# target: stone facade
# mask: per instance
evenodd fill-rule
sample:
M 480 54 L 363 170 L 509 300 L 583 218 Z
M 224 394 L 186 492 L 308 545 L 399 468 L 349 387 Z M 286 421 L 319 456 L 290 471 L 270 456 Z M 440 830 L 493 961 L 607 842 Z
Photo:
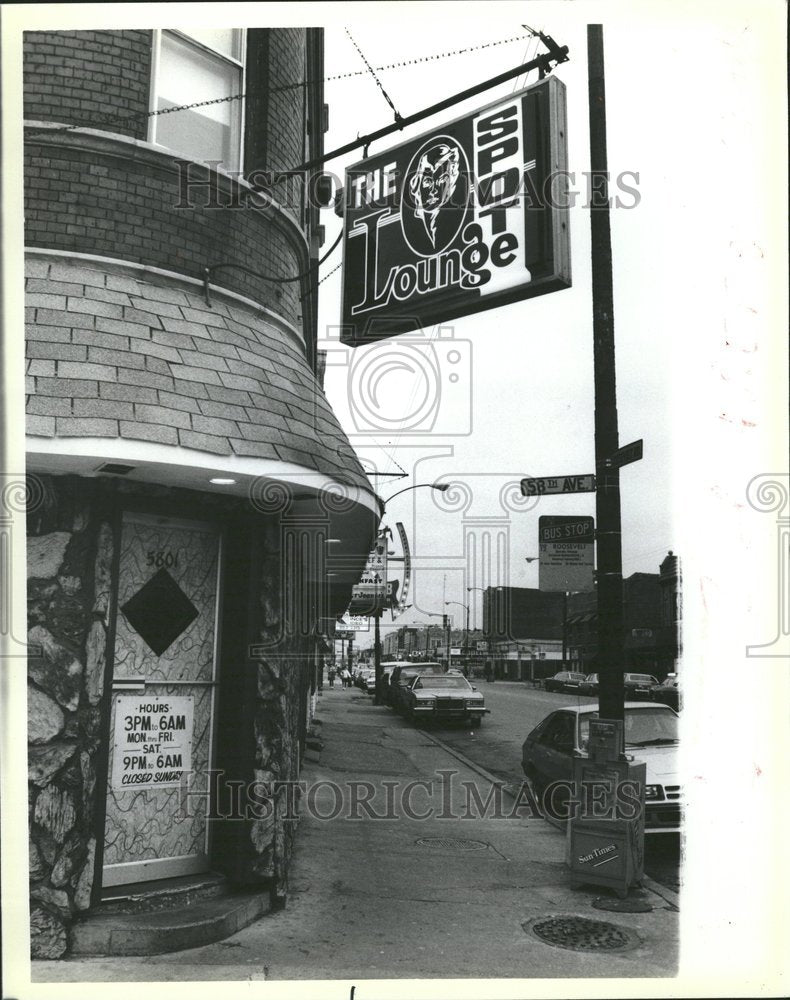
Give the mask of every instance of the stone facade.
M 102 729 L 101 704 L 104 686 L 110 577 L 115 542 L 107 511 L 95 483 L 47 481 L 41 506 L 31 513 L 28 524 L 28 766 L 30 821 L 31 937 L 33 957 L 59 958 L 67 949 L 67 929 L 72 919 L 90 906 L 94 872 L 96 767 Z
M 316 647 L 315 635 L 323 597 L 310 575 L 307 545 L 297 545 L 294 566 L 291 529 L 281 510 L 255 515 L 244 501 L 108 479 L 45 476 L 30 493 L 44 498 L 28 518 L 28 611 L 30 652 L 28 674 L 31 917 L 33 957 L 54 958 L 67 953 L 69 927 L 98 901 L 92 887 L 99 879 L 111 691 L 106 683 L 117 571 L 113 564 L 121 508 L 144 503 L 196 510 L 204 520 L 221 520 L 238 545 L 256 548 L 243 584 L 248 614 L 239 619 L 241 649 L 247 649 L 247 661 L 236 664 L 237 674 L 224 682 L 234 689 L 249 677 L 250 705 L 227 736 L 234 745 L 247 744 L 251 749 L 232 776 L 272 790 L 263 818 L 231 819 L 226 828 L 236 838 L 231 877 L 234 885 L 266 887 L 276 899 L 284 898 L 288 866 L 298 825 L 292 784 L 299 776 L 308 719 L 309 692 Z M 219 845 L 215 867 L 223 870 L 228 840 Z M 220 693 L 223 683 L 223 654 L 220 650 Z M 228 771 L 220 753 L 218 767 Z

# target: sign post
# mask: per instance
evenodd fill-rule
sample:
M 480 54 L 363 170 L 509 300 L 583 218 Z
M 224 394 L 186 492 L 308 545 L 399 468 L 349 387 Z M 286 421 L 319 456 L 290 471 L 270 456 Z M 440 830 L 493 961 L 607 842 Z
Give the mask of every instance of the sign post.
M 623 592 L 622 577 L 621 517 L 619 465 L 612 464 L 611 459 L 619 449 L 616 385 L 611 233 L 610 229 L 603 38 L 602 24 L 589 24 L 587 31 L 590 140 L 591 200 L 590 204 L 594 361 L 597 550 L 598 575 L 597 596 L 598 620 L 599 706 L 601 719 L 622 720 L 624 716 Z

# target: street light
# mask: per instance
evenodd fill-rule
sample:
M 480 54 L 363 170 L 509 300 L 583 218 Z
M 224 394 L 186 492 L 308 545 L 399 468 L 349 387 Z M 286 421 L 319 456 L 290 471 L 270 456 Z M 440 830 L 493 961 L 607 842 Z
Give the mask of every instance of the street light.
M 469 619 L 470 609 L 470 605 L 463 602 L 453 601 L 445 601 L 445 606 L 452 604 L 457 604 L 465 608 L 466 612 L 466 624 L 462 660 L 464 676 L 467 676 L 468 658 Z M 449 653 L 448 655 L 448 663 L 449 661 Z
M 489 624 L 489 632 L 485 632 L 485 596 L 487 592 L 487 588 L 470 586 L 466 588 L 468 593 L 475 591 L 479 591 L 484 595 L 483 608 L 483 620 L 481 624 L 484 637 L 484 670 L 486 664 L 488 664 L 488 657 L 490 650 L 489 636 L 490 630 L 490 621 Z M 478 659 L 476 654 L 476 660 Z
M 443 626 L 445 633 L 445 640 L 447 644 L 447 668 L 449 669 L 450 665 L 449 642 L 449 616 L 445 613 L 421 611 L 421 613 L 431 617 L 441 617 L 443 620 Z M 426 654 L 427 652 L 427 641 L 426 643 Z
M 382 513 L 386 510 L 386 505 L 396 497 L 406 492 L 422 488 L 429 488 L 441 492 L 445 492 L 450 488 L 450 484 L 440 484 L 436 483 L 432 484 L 423 483 L 406 487 L 398 491 L 385 500 L 381 501 L 383 510 Z

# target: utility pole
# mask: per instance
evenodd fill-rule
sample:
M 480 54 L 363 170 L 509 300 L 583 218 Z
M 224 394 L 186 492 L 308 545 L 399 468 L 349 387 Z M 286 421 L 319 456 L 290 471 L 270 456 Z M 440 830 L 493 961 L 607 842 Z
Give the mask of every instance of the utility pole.
M 468 677 L 470 672 L 469 665 L 469 627 L 470 607 L 467 603 L 466 610 L 465 631 L 463 653 L 463 670 L 464 676 Z
M 375 680 L 375 689 L 374 704 L 381 705 L 383 700 L 382 695 L 382 678 L 381 655 L 380 626 L 381 611 L 379 608 L 374 615 L 374 658 Z
M 599 714 L 602 719 L 622 720 L 624 716 L 623 658 L 623 605 L 620 484 L 619 467 L 608 464 L 619 447 L 616 385 L 611 240 L 609 206 L 604 63 L 602 24 L 591 24 L 587 27 L 591 189 L 590 211 L 594 354 L 597 556 L 597 587 L 599 682 Z

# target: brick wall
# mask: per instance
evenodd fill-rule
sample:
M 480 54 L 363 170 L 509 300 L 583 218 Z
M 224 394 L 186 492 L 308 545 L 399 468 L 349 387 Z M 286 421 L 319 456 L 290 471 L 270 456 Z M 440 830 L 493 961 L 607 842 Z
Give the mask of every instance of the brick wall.
M 152 33 L 146 30 L 124 30 L 120 31 L 67 31 L 25 32 L 23 52 L 24 64 L 24 115 L 27 120 L 50 121 L 108 130 L 140 139 L 147 137 Z
M 189 191 L 189 207 L 178 208 L 185 190 L 173 157 L 104 141 L 100 149 L 86 137 L 69 134 L 50 141 L 41 135 L 27 143 L 25 168 L 26 242 L 28 246 L 75 251 L 133 261 L 201 278 L 206 265 L 223 262 L 237 263 L 275 278 L 293 277 L 306 269 L 306 251 L 294 226 L 290 225 L 291 239 L 269 209 L 265 213 L 251 206 L 231 208 L 218 206 L 240 203 L 239 189 L 230 182 L 220 190 L 218 176 L 194 165 L 188 179 L 197 182 Z M 228 268 L 216 276 L 215 282 L 262 303 L 298 327 L 301 323 L 301 283 L 274 284 Z

